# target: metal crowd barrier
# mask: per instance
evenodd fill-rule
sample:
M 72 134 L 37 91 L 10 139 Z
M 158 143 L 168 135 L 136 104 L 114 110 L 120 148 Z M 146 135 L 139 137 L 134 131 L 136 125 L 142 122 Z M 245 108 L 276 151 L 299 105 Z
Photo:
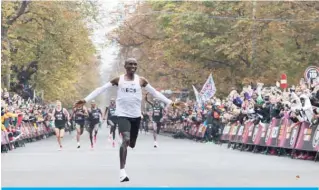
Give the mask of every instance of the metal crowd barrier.
M 30 143 L 36 141 L 44 139 L 54 134 L 54 130 L 52 127 L 48 127 L 44 122 L 34 122 L 36 123 L 30 122 L 25 122 L 20 120 L 17 124 L 15 128 L 15 130 L 20 134 L 14 137 L 12 132 L 0 131 L 2 132 L 1 143 L 1 152 L 7 152 L 16 148 L 23 147 L 24 147 L 26 143 Z M 10 140 L 9 136 L 13 136 Z

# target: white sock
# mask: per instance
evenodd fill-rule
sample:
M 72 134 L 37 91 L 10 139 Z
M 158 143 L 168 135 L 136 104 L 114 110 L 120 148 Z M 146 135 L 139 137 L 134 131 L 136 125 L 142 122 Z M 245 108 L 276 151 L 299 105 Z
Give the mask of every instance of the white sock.
M 125 169 L 120 169 L 120 175 L 122 176 L 126 176 L 126 174 Z
M 80 142 L 78 142 L 77 145 L 80 146 Z

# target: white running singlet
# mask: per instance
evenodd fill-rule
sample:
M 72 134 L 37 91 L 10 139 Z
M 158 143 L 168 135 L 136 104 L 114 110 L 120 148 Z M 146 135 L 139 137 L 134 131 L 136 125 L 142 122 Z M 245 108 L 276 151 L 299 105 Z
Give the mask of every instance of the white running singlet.
M 116 108 L 115 115 L 118 116 L 123 117 L 136 118 L 141 117 L 141 111 L 142 93 L 142 89 L 140 83 L 140 78 L 139 76 L 135 74 L 134 77 L 134 81 L 125 81 L 125 79 L 124 75 L 121 75 L 119 79 L 118 86 L 116 104 Z

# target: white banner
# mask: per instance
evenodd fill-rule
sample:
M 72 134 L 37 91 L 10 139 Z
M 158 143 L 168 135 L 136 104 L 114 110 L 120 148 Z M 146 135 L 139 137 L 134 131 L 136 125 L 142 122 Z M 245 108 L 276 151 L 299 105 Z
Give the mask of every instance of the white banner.
M 216 89 L 215 84 L 213 79 L 212 74 L 210 74 L 200 93 L 201 100 L 204 102 L 208 101 L 209 100 L 213 97 L 216 92 Z
M 201 97 L 200 98 L 199 93 L 196 88 L 192 85 L 196 99 L 197 104 L 200 105 L 202 104 Z

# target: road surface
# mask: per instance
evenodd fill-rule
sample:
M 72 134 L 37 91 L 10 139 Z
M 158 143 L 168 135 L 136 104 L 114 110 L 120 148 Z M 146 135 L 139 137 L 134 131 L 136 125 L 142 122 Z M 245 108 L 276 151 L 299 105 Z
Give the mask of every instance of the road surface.
M 90 150 L 88 136 L 86 132 L 82 137 L 81 149 L 76 149 L 75 134 L 66 134 L 64 141 L 64 149 L 59 151 L 54 137 L 28 144 L 23 148 L 19 148 L 6 154 L 1 154 L 2 164 L 2 187 L 21 186 L 31 187 L 40 186 L 90 187 L 102 187 L 117 186 L 121 187 L 140 186 L 172 187 L 181 186 L 210 186 L 217 187 L 226 186 L 230 187 L 239 186 L 319 186 L 319 164 L 312 161 L 293 160 L 289 158 L 256 154 L 227 149 L 225 145 L 221 146 L 210 144 L 197 143 L 189 140 L 176 140 L 170 137 L 164 136 L 159 137 L 159 148 L 153 148 L 152 135 L 140 134 L 138 140 L 136 148 L 128 150 L 127 172 L 131 181 L 126 183 L 119 183 L 119 172 L 118 147 L 113 148 L 107 139 L 108 129 L 104 128 L 99 132 L 96 146 L 94 150 Z M 296 178 L 298 174 L 300 178 Z

